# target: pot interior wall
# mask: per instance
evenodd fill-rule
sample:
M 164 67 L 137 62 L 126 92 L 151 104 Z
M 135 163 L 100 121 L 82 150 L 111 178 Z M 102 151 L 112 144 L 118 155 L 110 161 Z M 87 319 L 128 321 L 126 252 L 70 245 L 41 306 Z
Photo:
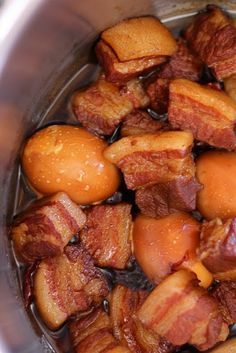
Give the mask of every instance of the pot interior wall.
M 41 334 L 40 322 L 37 324 L 30 320 L 24 308 L 21 293 L 21 283 L 19 283 L 8 236 L 8 229 L 19 202 L 19 197 L 15 203 L 16 188 L 19 180 L 18 170 L 20 146 L 25 137 L 40 124 L 52 119 L 57 119 L 55 112 L 60 112 L 59 120 L 66 112 L 58 110 L 68 94 L 80 85 L 84 85 L 95 71 L 93 55 L 91 54 L 94 42 L 101 31 L 105 28 L 124 18 L 154 13 L 173 28 L 184 25 L 188 22 L 191 15 L 206 5 L 209 1 L 185 1 L 117 0 L 110 1 L 98 0 L 77 1 L 73 0 L 39 0 L 34 8 L 28 8 L 26 15 L 16 19 L 10 35 L 0 46 L 1 50 L 0 67 L 0 200 L 1 204 L 0 225 L 0 336 L 0 352 L 21 353 L 45 352 L 50 351 L 50 346 L 47 342 L 47 337 Z M 236 10 L 234 1 L 210 1 L 232 11 Z

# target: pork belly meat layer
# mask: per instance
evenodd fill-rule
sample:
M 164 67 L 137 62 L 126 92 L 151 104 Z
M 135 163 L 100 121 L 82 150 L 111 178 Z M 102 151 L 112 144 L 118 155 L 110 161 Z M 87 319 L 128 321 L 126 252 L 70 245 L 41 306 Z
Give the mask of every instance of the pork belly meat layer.
M 209 295 L 205 289 L 199 287 L 195 274 L 184 270 L 181 270 L 169 276 L 156 287 L 147 298 L 137 313 L 138 317 L 144 325 L 169 341 L 175 346 L 179 346 L 188 343 L 193 345 L 202 352 L 214 346 L 218 342 L 226 340 L 229 332 L 227 324 L 223 321 L 223 317 L 219 309 L 218 301 Z
M 236 29 L 234 26 L 233 22 L 221 9 L 213 5 L 207 6 L 207 11 L 196 15 L 193 21 L 186 31 L 185 36 L 189 45 L 201 59 L 205 63 L 211 68 L 212 68 L 217 78 L 222 79 L 236 73 Z
M 108 293 L 108 285 L 100 270 L 95 267 L 90 256 L 85 250 L 82 245 L 72 245 L 65 248 L 64 254 L 41 261 L 34 277 L 34 291 L 35 301 L 39 312 L 42 318 L 49 328 L 54 329 L 58 329 L 71 315 L 88 310 L 93 305 L 99 305 Z
M 141 212 L 141 213 L 150 217 L 164 217 L 172 213 L 179 211 L 190 212 L 196 209 L 196 199 L 197 193 L 201 188 L 200 184 L 196 181 L 195 177 L 189 178 L 182 176 L 175 179 L 165 183 L 161 183 L 150 186 L 137 190 L 135 196 L 135 201 Z
M 114 143 L 105 150 L 104 153 L 105 157 L 111 162 L 117 165 L 123 173 L 127 187 L 134 190 L 145 186 L 157 183 L 167 182 L 181 176 L 193 177 L 195 173 L 195 169 L 191 154 L 191 150 L 193 141 L 193 137 L 191 133 L 187 132 L 170 131 L 159 134 L 151 134 L 125 137 Z
M 220 304 L 220 309 L 224 318 L 225 322 L 227 322 L 229 326 L 230 325 L 236 323 L 236 282 L 232 281 L 222 281 L 217 284 L 213 289 L 211 293 L 219 302 Z
M 11 235 L 16 253 L 20 260 L 27 263 L 36 261 L 35 260 L 54 256 L 62 253 L 64 248 L 72 237 L 83 227 L 86 221 L 86 217 L 78 205 L 77 205 L 64 193 L 61 192 L 53 196 L 45 198 L 35 202 L 32 206 L 17 218 L 11 230 Z
M 75 353 L 130 353 L 130 351 L 127 347 L 119 345 L 118 341 L 114 337 L 112 334 L 112 328 L 109 316 L 100 308 L 97 308 L 87 315 L 81 318 L 74 320 L 70 323 L 69 328 L 71 338 Z
M 236 103 L 223 92 L 197 84 L 188 80 L 180 79 L 172 81 L 170 85 L 170 98 L 168 111 L 170 124 L 174 127 L 172 128 L 192 131 L 193 134 L 196 139 L 207 143 L 213 146 L 234 150 L 236 150 L 236 136 L 235 132 L 236 114 Z
M 121 285 L 117 285 L 113 290 L 111 294 L 110 305 L 110 313 L 114 336 L 123 344 L 128 346 L 132 353 L 168 353 L 172 352 L 174 347 L 166 340 L 158 335 L 150 329 L 145 328 L 136 316 L 136 312 L 141 306 L 148 294 L 143 291 L 134 291 Z
M 137 79 L 132 80 L 120 87 L 107 81 L 102 74 L 97 81 L 84 90 L 77 92 L 72 99 L 72 108 L 79 122 L 87 129 L 94 133 L 102 135 L 111 135 L 124 117 L 136 108 L 145 108 L 149 103 L 149 98 L 145 93 L 139 80 Z
M 126 266 L 131 255 L 131 248 L 130 235 L 132 223 L 131 212 L 131 205 L 123 203 L 115 205 L 98 205 L 91 208 L 86 212 L 87 216 L 87 222 L 85 228 L 81 231 L 80 236 L 82 242 L 84 246 L 93 258 L 97 265 L 103 267 L 113 267 L 119 269 L 124 269 Z
M 202 261 L 207 268 L 213 273 L 215 278 L 222 279 L 227 279 L 232 276 L 233 279 L 236 279 L 236 218 L 227 220 L 223 222 L 218 218 L 216 219 L 205 223 L 202 228 L 201 235 L 201 239 L 199 251 L 199 255 Z
M 144 57 L 139 59 L 135 59 L 127 61 L 119 61 L 119 60 L 115 53 L 110 46 L 106 44 L 102 39 L 96 44 L 96 54 L 99 61 L 105 72 L 106 78 L 109 82 L 118 83 L 122 83 L 126 82 L 131 79 L 145 73 L 151 69 L 158 66 L 162 63 L 165 62 L 167 57 L 163 56 L 153 57 Z

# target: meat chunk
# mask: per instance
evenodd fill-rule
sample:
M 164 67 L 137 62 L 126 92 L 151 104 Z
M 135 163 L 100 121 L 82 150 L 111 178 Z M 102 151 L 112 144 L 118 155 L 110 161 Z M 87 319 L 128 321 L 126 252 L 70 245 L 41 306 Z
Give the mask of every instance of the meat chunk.
M 147 296 L 147 293 L 141 291 L 135 292 L 123 286 L 119 285 L 112 291 L 110 303 L 110 312 L 114 335 L 117 339 L 125 345 L 127 345 L 132 353 L 168 353 L 173 351 L 173 346 L 164 339 L 160 337 L 151 330 L 145 328 L 137 318 L 135 313 L 140 307 Z
M 174 179 L 179 176 L 193 177 L 195 173 L 194 164 L 190 152 L 192 147 L 193 139 L 192 134 L 188 132 L 169 131 L 158 134 L 149 134 L 145 135 L 124 137 L 107 148 L 104 153 L 105 157 L 111 162 L 116 164 L 121 169 L 124 174 L 125 181 L 128 188 L 134 190 L 146 186 L 154 184 L 167 182 Z
M 176 53 L 172 56 L 168 62 L 163 65 L 157 74 L 155 80 L 151 79 L 151 82 L 147 82 L 146 87 L 146 91 L 150 99 L 151 104 L 151 108 L 159 114 L 167 113 L 168 108 L 169 96 L 169 85 L 172 79 L 182 78 L 187 79 L 194 81 L 198 81 L 200 79 L 202 70 L 202 64 L 195 54 L 194 56 L 191 52 L 186 45 L 183 40 L 180 39 L 177 41 L 178 45 L 178 49 Z
M 101 40 L 96 44 L 96 54 L 99 61 L 105 72 L 106 78 L 109 82 L 118 83 L 122 83 L 126 82 L 132 78 L 136 77 L 141 74 L 145 73 L 151 69 L 158 66 L 162 63 L 166 61 L 166 57 L 164 56 L 152 57 L 154 58 L 147 57 L 125 61 L 120 61 L 111 47 Z
M 124 20 L 112 27 L 107 29 L 102 33 L 101 37 L 114 51 L 120 61 L 126 61 L 148 57 L 150 58 L 162 56 L 171 56 L 176 52 L 177 48 L 176 41 L 171 33 L 157 18 L 150 16 L 143 16 L 145 17 L 133 18 Z
M 236 103 L 224 93 L 211 88 L 202 86 L 188 80 L 178 79 L 172 81 L 170 85 L 170 98 L 168 111 L 170 124 L 176 129 L 190 130 L 196 139 L 207 143 L 216 147 L 220 147 L 228 149 L 236 150 L 236 136 L 234 131 L 236 120 Z
M 90 208 L 87 212 L 87 222 L 85 227 L 80 234 L 81 241 L 94 260 L 97 265 L 103 267 L 114 267 L 120 269 L 124 269 L 126 266 L 131 255 L 131 248 L 130 235 L 132 223 L 131 212 L 131 205 L 123 203 L 115 205 L 100 205 Z
M 196 209 L 196 199 L 197 193 L 201 187 L 194 177 L 189 178 L 182 176 L 165 183 L 161 183 L 150 186 L 137 190 L 135 196 L 135 201 L 141 211 L 141 213 L 150 217 L 164 217 L 170 214 L 175 212 L 180 211 L 190 212 Z
M 192 344 L 201 351 L 206 350 L 214 346 L 218 342 L 226 340 L 229 332 L 227 324 L 223 320 L 222 314 L 219 309 L 218 301 L 209 295 L 205 289 L 199 287 L 194 274 L 185 270 L 181 270 L 169 276 L 156 287 L 147 298 L 136 314 L 146 328 L 151 329 L 157 334 L 163 337 L 176 346 L 182 345 L 186 343 Z
M 86 221 L 86 217 L 78 205 L 71 201 L 65 193 L 61 192 L 51 197 L 44 198 L 36 202 L 22 214 L 18 216 L 11 230 L 11 238 L 12 236 L 15 251 L 19 260 L 27 263 L 34 262 L 35 260 L 54 256 L 62 253 L 64 248 L 72 237 L 83 227 Z
M 121 136 L 124 137 L 132 135 L 137 135 L 151 133 L 155 133 L 165 127 L 163 123 L 158 121 L 151 118 L 149 114 L 143 111 L 139 110 L 136 110 L 126 116 L 123 122 L 121 129 Z
M 230 325 L 234 323 L 236 323 L 236 282 L 230 281 L 222 281 L 216 285 L 211 293 L 212 293 L 215 298 L 219 301 L 220 305 L 220 309 L 223 315 L 225 321 Z
M 236 72 L 236 29 L 233 24 L 233 22 L 221 9 L 214 5 L 209 5 L 206 12 L 202 12 L 195 16 L 195 17 L 191 24 L 186 31 L 185 36 L 189 45 L 200 57 L 202 61 L 212 68 L 217 78 L 220 79 L 227 77 Z
M 72 245 L 65 248 L 64 254 L 43 260 L 39 265 L 34 277 L 34 291 L 35 301 L 39 312 L 42 318 L 48 327 L 54 330 L 59 328 L 72 314 L 88 310 L 92 304 L 97 305 L 105 298 L 108 293 L 108 285 L 100 270 L 95 267 L 91 258 L 82 245 Z
M 149 103 L 149 99 L 145 93 L 139 80 L 135 79 L 120 88 L 116 85 L 109 82 L 105 79 L 104 75 L 101 75 L 97 81 L 86 89 L 78 92 L 74 96 L 72 100 L 72 108 L 77 118 L 85 128 L 95 133 L 103 135 L 109 135 L 113 133 L 116 128 L 126 115 L 130 113 L 135 108 L 141 108 L 146 107 Z
M 202 228 L 201 235 L 201 239 L 199 253 L 201 259 L 204 264 L 214 275 L 215 279 L 236 279 L 236 218 L 225 220 L 227 221 L 222 222 L 219 218 L 205 223 Z
M 208 352 L 209 353 L 233 353 L 235 352 L 236 342 L 236 337 L 234 337 L 219 345 L 213 349 Z
M 227 94 L 235 101 L 236 101 L 236 74 L 234 74 L 224 79 L 224 87 Z
M 124 346 L 120 346 L 112 334 L 112 328 L 109 316 L 100 308 L 97 308 L 88 315 L 84 317 L 75 320 L 71 322 L 69 326 L 70 334 L 75 353 L 130 353 L 130 350 Z

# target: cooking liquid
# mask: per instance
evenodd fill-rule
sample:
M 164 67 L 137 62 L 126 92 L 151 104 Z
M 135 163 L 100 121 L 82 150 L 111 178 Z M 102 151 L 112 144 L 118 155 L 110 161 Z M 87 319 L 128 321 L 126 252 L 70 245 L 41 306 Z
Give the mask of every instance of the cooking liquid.
M 37 129 L 53 124 L 72 124 L 80 127 L 80 125 L 70 109 L 70 99 L 75 91 L 85 87 L 95 80 L 101 70 L 97 63 L 95 56 L 91 53 L 91 60 L 74 75 L 49 107 L 42 117 Z M 35 330 L 42 336 L 42 341 L 47 352 L 68 353 L 72 353 L 72 348 L 69 336 L 68 329 L 66 324 L 57 331 L 52 331 L 47 328 L 41 319 L 33 302 L 32 302 L 27 310 Z M 131 259 L 129 268 L 126 270 L 102 269 L 102 270 L 108 281 L 110 288 L 119 283 L 134 289 L 135 290 L 144 289 L 149 291 L 155 287 L 146 277 L 134 259 Z M 36 195 L 29 187 L 19 165 L 18 178 L 14 208 L 14 215 L 17 215 L 36 199 Z M 175 36 L 181 35 L 182 30 L 191 22 L 192 16 L 196 13 L 188 13 L 183 15 L 165 19 L 163 22 L 171 29 Z M 126 201 L 134 204 L 134 192 L 127 190 L 123 181 L 119 191 L 104 202 L 109 203 L 117 203 L 121 201 Z M 16 261 L 19 281 L 23 296 L 25 266 Z M 175 351 L 179 353 L 194 353 L 198 352 L 195 348 L 187 346 Z M 108 139 L 109 144 L 113 142 L 119 137 L 119 129 Z M 202 78 L 202 82 L 207 82 L 212 80 L 207 70 Z M 153 118 L 158 119 L 166 119 L 162 116 L 158 116 L 155 112 L 149 111 Z M 109 302 L 103 301 L 104 309 L 108 310 L 109 306 Z M 233 326 L 231 330 L 231 335 L 236 335 L 236 330 Z M 197 154 L 202 151 L 202 145 L 194 152 Z M 231 16 L 236 16 L 236 12 L 230 12 Z M 137 211 L 134 205 L 133 210 L 134 215 Z M 199 220 L 199 214 L 194 214 Z M 30 135 L 35 132 L 34 130 Z

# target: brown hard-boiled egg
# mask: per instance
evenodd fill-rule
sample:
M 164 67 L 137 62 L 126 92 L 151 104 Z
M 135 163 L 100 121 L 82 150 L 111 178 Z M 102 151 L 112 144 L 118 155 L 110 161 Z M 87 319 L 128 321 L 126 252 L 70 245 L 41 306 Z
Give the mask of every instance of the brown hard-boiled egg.
M 204 187 L 198 192 L 197 203 L 197 208 L 206 219 L 211 220 L 218 217 L 222 219 L 232 218 L 236 216 L 236 152 L 210 151 L 201 155 L 198 159 L 196 165 L 196 173 L 198 180 Z
M 175 213 L 165 217 L 157 219 L 142 215 L 137 216 L 134 222 L 133 231 L 133 240 L 134 254 L 139 264 L 149 279 L 156 283 L 158 283 L 169 274 L 180 268 L 186 268 L 191 270 L 197 274 L 199 280 L 203 283 L 200 284 L 205 287 L 209 286 L 212 280 L 212 276 L 198 260 L 196 254 L 196 250 L 199 245 L 200 235 L 200 226 L 199 222 L 189 215 L 185 213 Z
M 118 169 L 103 156 L 103 151 L 107 147 L 107 143 L 83 129 L 78 127 L 67 125 L 51 125 L 37 132 L 28 139 L 24 148 L 22 158 L 22 163 L 23 169 L 32 187 L 41 195 L 49 195 L 62 191 L 66 192 L 71 199 L 80 204 L 88 204 L 101 201 L 112 195 L 118 188 L 120 179 Z

